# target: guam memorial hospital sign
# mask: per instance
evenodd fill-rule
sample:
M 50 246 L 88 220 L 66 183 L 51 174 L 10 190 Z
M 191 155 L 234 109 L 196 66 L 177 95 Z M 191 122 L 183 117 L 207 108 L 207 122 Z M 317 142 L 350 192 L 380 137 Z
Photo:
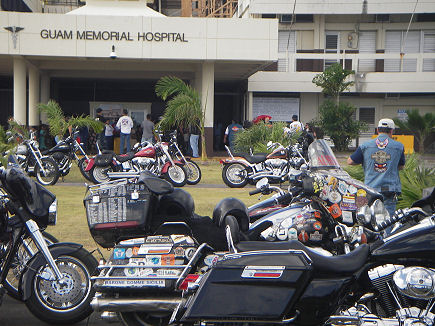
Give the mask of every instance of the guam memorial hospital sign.
M 188 42 L 185 36 L 185 33 L 169 32 L 139 32 L 135 33 L 131 32 L 111 31 L 103 31 L 85 30 L 81 31 L 79 30 L 75 31 L 71 30 L 60 30 L 42 29 L 39 36 L 43 39 L 51 39 L 55 40 L 59 39 L 66 40 L 80 40 L 99 41 L 97 40 L 106 41 L 128 41 L 132 42 L 136 41 L 149 42 L 155 41 L 156 42 Z

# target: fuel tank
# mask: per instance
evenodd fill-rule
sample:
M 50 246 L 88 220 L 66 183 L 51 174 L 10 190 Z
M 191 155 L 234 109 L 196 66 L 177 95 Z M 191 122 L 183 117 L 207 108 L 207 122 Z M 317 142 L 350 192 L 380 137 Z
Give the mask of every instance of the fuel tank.
M 435 261 L 435 223 L 431 218 L 427 218 L 418 224 L 402 231 L 399 231 L 384 239 L 385 242 L 372 251 L 371 256 L 373 260 L 389 263 L 402 264 L 416 263 L 423 264 L 426 262 L 432 265 Z
M 277 158 L 286 159 L 287 157 L 287 150 L 282 148 L 275 150 L 268 155 L 267 154 L 267 159 L 279 159 Z
M 135 154 L 135 157 L 155 157 L 156 152 L 154 148 L 155 147 L 148 147 L 141 150 Z

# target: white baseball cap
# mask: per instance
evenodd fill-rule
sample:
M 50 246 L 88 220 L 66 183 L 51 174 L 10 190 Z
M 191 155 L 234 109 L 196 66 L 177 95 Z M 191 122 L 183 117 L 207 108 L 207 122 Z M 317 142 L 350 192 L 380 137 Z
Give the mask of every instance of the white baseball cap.
M 392 129 L 395 129 L 395 124 L 393 120 L 392 119 L 384 118 L 382 119 L 380 119 L 378 123 L 378 128 L 380 127 Z

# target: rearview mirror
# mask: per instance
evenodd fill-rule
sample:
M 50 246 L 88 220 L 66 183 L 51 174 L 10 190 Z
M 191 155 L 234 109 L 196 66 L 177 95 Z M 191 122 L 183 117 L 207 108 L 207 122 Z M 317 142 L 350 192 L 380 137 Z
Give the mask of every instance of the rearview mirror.
M 259 189 L 263 188 L 264 187 L 268 186 L 269 183 L 267 178 L 263 178 L 259 180 L 256 184 L 256 188 Z

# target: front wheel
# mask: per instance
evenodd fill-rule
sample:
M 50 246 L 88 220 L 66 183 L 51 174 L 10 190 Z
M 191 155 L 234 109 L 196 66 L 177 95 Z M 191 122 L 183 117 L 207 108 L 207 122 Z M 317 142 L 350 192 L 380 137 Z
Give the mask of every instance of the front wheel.
M 197 163 L 193 162 L 194 161 L 187 160 L 185 165 L 183 166 L 186 170 L 187 174 L 187 184 L 192 185 L 194 185 L 200 182 L 202 174 L 200 169 Z
M 31 283 L 32 292 L 30 297 L 25 303 L 30 312 L 38 318 L 50 324 L 58 325 L 63 324 L 72 324 L 85 319 L 93 312 L 90 303 L 95 293 L 91 281 L 91 274 L 95 271 L 98 264 L 95 258 L 86 250 L 82 248 L 80 250 L 66 255 L 61 255 L 55 259 L 56 263 L 64 277 L 63 284 L 56 280 L 50 280 L 55 277 L 48 265 L 43 265 L 39 267 L 33 278 L 27 280 Z M 44 278 L 40 277 L 44 274 Z
M 85 178 L 87 180 L 92 182 L 93 181 L 91 176 L 89 172 L 85 171 L 86 168 L 88 163 L 85 157 L 82 157 L 78 162 L 78 166 L 81 173 Z
M 90 173 L 92 178 L 92 181 L 96 184 L 102 183 L 110 181 L 110 177 L 108 176 L 108 172 L 113 172 L 113 170 L 112 166 L 107 166 L 103 167 L 99 166 L 95 166 L 91 169 Z
M 166 313 L 132 312 L 120 312 L 119 316 L 124 326 L 164 326 L 168 325 L 170 318 L 171 314 Z
M 187 181 L 187 174 L 185 168 L 180 164 L 177 163 L 173 166 L 169 166 L 167 171 L 164 175 L 166 179 L 176 187 L 181 187 L 185 185 Z
M 247 173 L 245 166 L 239 163 L 231 163 L 226 165 L 225 165 L 222 171 L 222 176 L 224 183 L 228 186 L 232 188 L 241 188 L 245 186 L 248 182 Z
M 53 185 L 58 181 L 60 174 L 58 166 L 56 162 L 53 158 L 49 157 L 44 157 L 40 159 L 43 169 L 44 167 L 44 172 L 41 168 L 39 164 L 36 164 L 35 171 L 36 178 L 39 183 L 45 186 L 49 185 Z

